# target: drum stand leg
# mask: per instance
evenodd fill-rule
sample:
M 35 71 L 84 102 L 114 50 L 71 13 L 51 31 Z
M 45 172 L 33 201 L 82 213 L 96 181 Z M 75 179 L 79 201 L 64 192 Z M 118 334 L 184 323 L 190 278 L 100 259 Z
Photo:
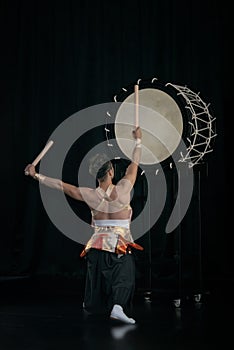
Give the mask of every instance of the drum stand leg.
M 201 230 L 202 232 L 201 225 L 201 172 L 202 171 L 198 170 L 198 181 L 197 179 L 198 185 L 198 190 L 197 188 L 198 196 L 198 251 L 198 260 L 199 258 L 198 265 L 198 269 L 199 277 L 198 284 L 199 282 L 199 287 L 200 293 L 203 287 L 202 284 L 202 241 Z M 201 298 L 201 294 L 199 293 L 194 295 L 194 300 L 195 302 L 199 302 Z
M 177 241 L 175 251 L 175 258 L 178 264 L 178 284 L 176 283 L 178 289 L 176 295 L 177 293 L 177 297 L 173 300 L 173 302 L 176 307 L 180 307 L 181 303 L 182 293 L 182 239 L 181 224 L 180 222 L 177 228 L 176 227 L 176 231 L 175 240 Z M 180 196 L 180 195 L 177 191 L 178 187 L 176 183 L 180 181 L 180 177 L 181 175 L 179 169 L 178 172 L 178 181 L 173 170 L 172 185 L 173 190 L 173 194 L 172 195 L 174 200 L 176 200 L 176 196 Z M 181 214 L 180 202 L 179 201 L 178 210 L 178 218 L 179 216 L 180 218 Z
M 144 300 L 147 302 L 151 302 L 152 292 L 152 273 L 151 262 L 152 264 L 151 257 L 151 233 L 149 230 L 148 235 L 148 246 L 149 250 L 148 257 L 148 264 L 149 268 L 148 273 L 148 287 L 144 293 Z
M 195 303 L 199 303 L 201 299 L 201 292 L 203 287 L 202 278 L 202 239 L 201 216 L 201 171 L 199 168 L 196 174 L 195 172 L 195 183 L 197 203 L 195 203 L 195 210 L 197 214 L 197 231 L 193 234 L 197 235 L 197 242 L 196 246 L 197 251 L 194 254 L 196 258 L 197 270 L 198 277 L 196 279 L 197 283 L 194 287 L 196 291 L 193 295 L 193 299 Z M 183 282 L 182 284 L 183 279 L 182 244 L 182 236 L 181 225 L 179 225 L 177 229 L 178 235 L 177 241 L 178 243 L 178 247 L 176 255 L 178 260 L 178 298 L 174 299 L 174 305 L 179 308 L 181 300 L 183 293 Z M 179 208 L 179 215 L 180 213 L 180 206 Z
M 148 268 L 149 266 L 148 273 L 148 287 L 144 293 L 144 300 L 147 302 L 151 302 L 152 294 L 152 258 L 151 253 L 152 255 L 151 240 L 151 230 L 149 230 L 147 234 L 148 240 Z M 150 207 L 149 209 L 149 223 L 150 221 Z M 150 193 L 148 191 L 148 197 L 150 197 Z M 148 198 L 149 202 L 150 204 L 150 198 Z M 148 178 L 148 182 L 149 184 L 149 180 Z M 150 189 L 150 186 L 149 187 Z

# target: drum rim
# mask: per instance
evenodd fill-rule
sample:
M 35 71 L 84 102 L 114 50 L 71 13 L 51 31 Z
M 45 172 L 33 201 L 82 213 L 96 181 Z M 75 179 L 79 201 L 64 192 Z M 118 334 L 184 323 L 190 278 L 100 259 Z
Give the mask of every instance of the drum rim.
M 182 118 L 183 122 L 183 126 L 180 140 L 174 152 L 165 159 L 160 162 L 153 164 L 141 164 L 141 167 L 145 169 L 150 169 L 150 168 L 159 166 L 164 168 L 170 165 L 173 161 L 173 156 L 177 151 L 177 150 L 181 148 L 181 144 L 186 136 L 187 135 L 189 126 L 188 123 L 184 123 L 190 118 L 188 111 L 185 107 L 185 102 L 183 98 L 178 94 L 174 88 L 170 85 L 167 86 L 166 83 L 159 82 L 158 80 L 154 80 L 140 80 L 139 90 L 146 89 L 155 89 L 161 91 L 165 93 L 174 100 L 178 107 L 180 111 Z M 110 123 L 110 119 L 109 122 L 107 127 L 110 131 L 108 134 L 109 138 L 111 138 L 113 144 L 111 148 L 113 154 L 118 153 L 118 156 L 113 156 L 116 158 L 127 157 L 120 148 L 117 142 L 115 132 L 115 122 Z M 134 91 L 134 84 L 129 84 L 118 93 L 114 97 L 114 101 L 118 103 L 124 102 Z M 118 151 L 114 152 L 113 150 L 117 147 Z

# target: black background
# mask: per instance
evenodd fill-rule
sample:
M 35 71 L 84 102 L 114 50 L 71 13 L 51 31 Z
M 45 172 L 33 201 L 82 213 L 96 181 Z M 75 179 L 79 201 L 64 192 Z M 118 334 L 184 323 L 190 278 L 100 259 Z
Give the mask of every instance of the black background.
M 203 273 L 208 284 L 225 288 L 233 279 L 233 242 L 231 212 L 228 202 L 230 195 L 232 148 L 228 140 L 232 140 L 232 102 L 231 75 L 232 71 L 231 48 L 231 9 L 222 1 L 164 1 L 160 0 L 126 1 L 38 1 L 1 1 L 1 54 L 0 58 L 1 80 L 1 202 L 2 226 L 0 240 L 0 276 L 59 276 L 83 280 L 85 267 L 79 256 L 82 246 L 64 236 L 50 221 L 43 207 L 37 183 L 24 176 L 24 167 L 31 162 L 44 146 L 49 136 L 59 124 L 74 113 L 90 106 L 113 101 L 113 97 L 124 87 L 134 83 L 139 79 L 150 79 L 155 77 L 160 81 L 189 87 L 192 91 L 199 92 L 203 100 L 209 105 L 216 120 L 217 135 L 213 151 L 207 158 L 201 182 L 201 203 L 195 198 L 194 205 L 187 213 L 183 230 L 187 232 L 183 252 L 189 256 L 191 248 L 197 253 L 196 207 L 201 204 Z M 152 230 L 149 247 L 149 234 L 139 240 L 145 247 L 145 252 L 138 260 L 138 277 L 139 287 L 148 288 L 145 271 L 150 271 L 151 252 L 156 264 L 160 256 L 174 254 L 175 236 L 166 239 L 160 228 L 168 213 Z M 142 180 L 138 180 L 140 200 L 144 201 Z M 157 285 L 159 275 L 153 271 L 156 265 L 152 265 L 153 284 Z M 65 180 L 74 181 L 75 175 L 69 173 Z M 169 264 L 166 273 L 175 267 Z M 79 212 L 85 208 L 76 204 Z M 101 130 L 96 139 L 103 137 Z M 137 203 L 132 204 L 138 211 Z

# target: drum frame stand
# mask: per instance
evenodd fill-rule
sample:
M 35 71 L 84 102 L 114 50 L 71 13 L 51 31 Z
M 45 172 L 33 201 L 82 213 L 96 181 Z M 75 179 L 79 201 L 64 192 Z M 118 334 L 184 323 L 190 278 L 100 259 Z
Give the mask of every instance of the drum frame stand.
M 195 209 L 197 210 L 197 236 L 198 244 L 197 242 L 198 250 L 198 280 L 197 293 L 193 294 L 193 299 L 195 303 L 199 303 L 201 299 L 203 286 L 202 271 L 202 238 L 201 215 L 201 172 L 200 165 L 196 165 L 194 172 L 195 183 L 194 184 L 196 191 L 195 195 L 197 196 L 197 204 Z M 183 290 L 183 285 L 182 281 L 183 277 L 182 254 L 182 235 L 181 222 L 176 229 L 177 231 L 178 252 L 177 256 L 178 260 L 178 289 L 177 296 L 173 301 L 175 307 L 180 307 L 182 299 L 184 295 Z M 149 250 L 148 259 L 148 285 L 144 293 L 144 300 L 151 303 L 153 290 L 152 285 L 152 257 L 151 234 L 151 230 L 149 230 L 147 234 L 148 236 L 148 252 Z M 173 174 L 173 195 L 175 195 L 176 189 L 175 185 L 176 183 L 175 174 Z M 206 173 L 208 172 L 207 165 L 203 163 L 202 166 L 206 166 Z M 178 208 L 178 215 L 180 215 L 180 205 Z M 178 178 L 180 175 L 180 171 L 178 171 Z M 186 300 L 190 296 L 186 295 Z M 149 197 L 152 194 L 148 193 Z
M 196 236 L 198 243 L 197 242 L 198 252 L 197 251 L 198 258 L 197 265 L 198 280 L 197 282 L 198 284 L 196 289 L 198 293 L 193 294 L 193 299 L 195 303 L 199 303 L 201 299 L 203 286 L 202 271 L 202 238 L 201 215 L 201 172 L 200 165 L 196 165 L 194 168 L 194 177 L 195 181 L 194 185 L 196 189 L 195 194 L 194 194 L 197 198 L 197 203 L 195 209 L 197 212 L 197 223 Z M 178 237 L 178 298 L 174 299 L 173 302 L 175 307 L 180 307 L 183 296 L 187 299 L 189 299 L 189 295 L 186 295 L 183 291 L 183 279 L 182 246 L 182 233 L 181 224 L 179 224 L 177 229 Z M 206 164 L 202 164 L 202 166 L 207 166 Z M 177 175 L 180 176 L 180 171 Z M 180 206 L 179 208 L 179 215 L 180 213 Z M 172 176 L 175 178 L 175 175 Z

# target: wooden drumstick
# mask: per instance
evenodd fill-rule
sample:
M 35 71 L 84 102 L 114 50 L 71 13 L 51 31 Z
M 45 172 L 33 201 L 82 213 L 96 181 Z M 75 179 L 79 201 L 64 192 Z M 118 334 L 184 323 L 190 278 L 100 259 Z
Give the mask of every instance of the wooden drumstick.
M 34 160 L 32 163 L 32 165 L 36 166 L 39 162 L 45 155 L 51 147 L 52 146 L 54 142 L 51 139 L 45 146 L 41 152 L 39 154 Z
M 139 90 L 139 86 L 137 83 L 134 87 L 135 95 L 135 127 L 137 128 L 139 125 L 139 92 L 138 94 Z
M 36 166 L 39 162 L 44 156 L 48 151 L 50 149 L 54 142 L 51 139 L 45 146 L 41 152 L 39 154 L 34 160 L 32 163 L 32 165 Z M 25 175 L 29 175 L 29 172 L 27 171 L 25 171 Z

